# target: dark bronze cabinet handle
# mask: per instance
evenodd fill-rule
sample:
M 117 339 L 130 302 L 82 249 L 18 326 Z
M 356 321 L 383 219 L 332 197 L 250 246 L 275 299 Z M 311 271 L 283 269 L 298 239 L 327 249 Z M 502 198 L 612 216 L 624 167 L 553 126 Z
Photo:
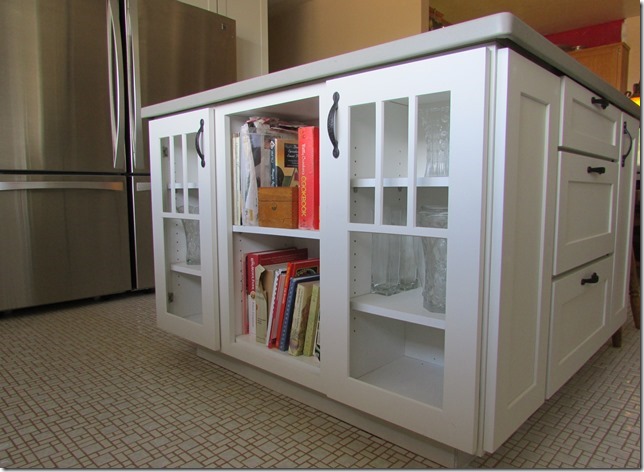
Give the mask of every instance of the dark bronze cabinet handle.
M 633 138 L 628 129 L 627 128 L 627 124 L 625 121 L 623 124 L 623 135 L 627 135 L 629 138 L 629 145 L 628 150 L 623 153 L 622 155 L 622 159 L 621 166 L 624 167 L 626 159 L 630 153 L 632 149 L 633 143 Z
M 195 145 L 196 151 L 201 161 L 201 168 L 205 167 L 205 157 L 203 152 L 200 147 L 199 140 L 200 142 L 200 136 L 203 136 L 204 128 L 204 121 L 202 118 L 200 121 L 200 127 L 196 135 L 195 140 Z
M 604 167 L 594 167 L 588 166 L 587 168 L 587 172 L 590 173 L 603 174 L 606 172 L 606 168 Z
M 338 110 L 339 93 L 334 91 L 333 98 L 333 104 L 329 112 L 327 120 L 327 131 L 331 142 L 333 146 L 333 154 L 334 158 L 338 158 L 339 156 L 338 142 L 335 133 L 336 122 L 337 108 Z
M 597 105 L 601 107 L 602 109 L 606 109 L 609 105 L 609 101 L 605 98 L 601 97 L 592 97 L 591 102 L 593 105 Z
M 594 272 L 591 276 L 590 278 L 583 278 L 581 281 L 581 285 L 592 284 L 598 283 L 599 282 L 599 278 L 598 274 Z

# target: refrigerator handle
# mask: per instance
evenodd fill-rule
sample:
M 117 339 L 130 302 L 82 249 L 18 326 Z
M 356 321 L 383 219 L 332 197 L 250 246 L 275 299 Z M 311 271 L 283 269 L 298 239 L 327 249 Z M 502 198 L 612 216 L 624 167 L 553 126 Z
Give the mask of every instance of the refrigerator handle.
M 120 27 L 118 12 L 119 8 L 118 0 L 107 0 L 107 41 L 110 106 L 111 128 L 113 151 L 113 168 L 118 169 L 121 164 L 120 162 L 124 152 L 124 91 L 122 86 L 121 79 L 123 68 Z
M 137 0 L 126 0 L 126 38 L 127 60 L 127 71 L 129 83 L 128 94 L 130 133 L 130 147 L 132 171 L 138 170 L 138 157 L 143 158 L 142 127 L 142 120 L 140 115 L 141 105 L 141 99 L 139 77 L 139 55 L 138 46 L 139 42 L 138 38 L 139 34 L 138 27 L 138 4 Z

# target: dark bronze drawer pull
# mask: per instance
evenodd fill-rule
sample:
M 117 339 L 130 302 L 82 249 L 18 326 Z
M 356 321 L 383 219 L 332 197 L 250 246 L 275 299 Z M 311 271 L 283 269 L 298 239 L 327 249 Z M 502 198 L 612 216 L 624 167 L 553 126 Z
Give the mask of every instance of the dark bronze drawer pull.
M 605 98 L 601 97 L 592 97 L 591 102 L 594 105 L 599 105 L 602 109 L 606 109 L 609 105 L 609 101 Z
M 591 276 L 590 278 L 583 278 L 581 281 L 581 285 L 592 284 L 598 283 L 599 281 L 599 276 L 594 272 Z
M 588 166 L 587 168 L 587 172 L 590 173 L 603 174 L 606 172 L 606 168 L 604 167 L 594 167 Z

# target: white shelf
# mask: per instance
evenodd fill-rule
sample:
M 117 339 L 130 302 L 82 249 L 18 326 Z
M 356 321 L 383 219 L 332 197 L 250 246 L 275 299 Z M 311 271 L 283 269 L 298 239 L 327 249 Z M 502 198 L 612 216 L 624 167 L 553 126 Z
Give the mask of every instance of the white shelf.
M 291 355 L 286 351 L 281 351 L 276 348 L 268 348 L 265 344 L 257 342 L 254 335 L 240 335 L 235 338 L 236 342 L 243 345 L 249 349 L 254 350 L 269 359 L 273 359 L 276 362 L 282 362 L 293 363 L 294 366 L 304 366 L 313 367 L 319 370 L 320 364 L 316 356 L 295 356 Z
M 418 177 L 416 180 L 416 187 L 449 187 L 449 177 Z M 351 178 L 351 188 L 375 188 L 376 184 L 375 178 Z M 409 187 L 409 179 L 405 177 L 397 177 L 393 178 L 383 178 L 383 187 Z
M 177 219 L 196 220 L 200 220 L 200 215 L 198 214 L 188 213 L 168 212 L 164 212 L 162 215 L 163 218 L 170 219 Z
M 233 233 L 243 233 L 267 235 L 281 236 L 298 238 L 319 240 L 320 236 L 318 230 L 289 229 L 283 228 L 262 227 L 258 226 L 251 226 L 233 225 Z
M 201 277 L 201 265 L 189 265 L 184 262 L 179 263 L 172 263 L 170 267 L 172 271 L 185 274 Z
M 442 407 L 443 395 L 443 384 L 444 370 L 443 366 L 408 357 L 402 356 L 394 361 L 368 373 L 357 379 L 363 382 L 436 407 Z
M 422 288 L 418 288 L 389 296 L 371 293 L 355 297 L 351 299 L 351 309 L 363 312 L 420 325 L 445 330 L 445 315 L 443 314 L 429 312 L 422 305 Z
M 170 183 L 167 184 L 167 189 L 171 189 L 180 190 L 185 188 L 190 189 L 198 189 L 199 187 L 198 183 L 192 182 L 188 182 L 185 187 L 184 187 L 183 183 L 179 182 L 175 182 L 174 184 Z

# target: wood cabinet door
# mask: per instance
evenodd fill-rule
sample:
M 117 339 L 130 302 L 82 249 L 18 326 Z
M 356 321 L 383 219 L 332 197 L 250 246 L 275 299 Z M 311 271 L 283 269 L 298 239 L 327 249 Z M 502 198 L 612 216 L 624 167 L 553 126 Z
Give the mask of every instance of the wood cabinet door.
M 157 318 L 158 326 L 171 333 L 213 350 L 218 350 L 220 345 L 219 328 L 219 313 L 217 265 L 217 242 L 215 236 L 216 213 L 211 186 L 214 176 L 214 110 L 205 109 L 150 121 L 150 153 Z
M 482 48 L 361 73 L 327 82 L 327 92 L 321 99 L 321 110 L 329 110 L 326 129 L 321 134 L 321 213 L 321 254 L 324 270 L 320 315 L 321 354 L 325 367 L 323 374 L 329 396 L 362 411 L 469 453 L 476 450 L 479 406 L 479 372 L 483 292 L 482 271 L 485 194 L 487 108 L 491 49 Z M 375 283 L 384 246 L 394 260 L 400 254 L 399 270 L 390 265 L 384 276 L 402 274 L 388 296 L 377 292 L 383 287 Z M 415 271 L 417 281 L 403 288 L 403 267 Z M 446 264 L 445 286 L 440 283 L 440 264 Z

